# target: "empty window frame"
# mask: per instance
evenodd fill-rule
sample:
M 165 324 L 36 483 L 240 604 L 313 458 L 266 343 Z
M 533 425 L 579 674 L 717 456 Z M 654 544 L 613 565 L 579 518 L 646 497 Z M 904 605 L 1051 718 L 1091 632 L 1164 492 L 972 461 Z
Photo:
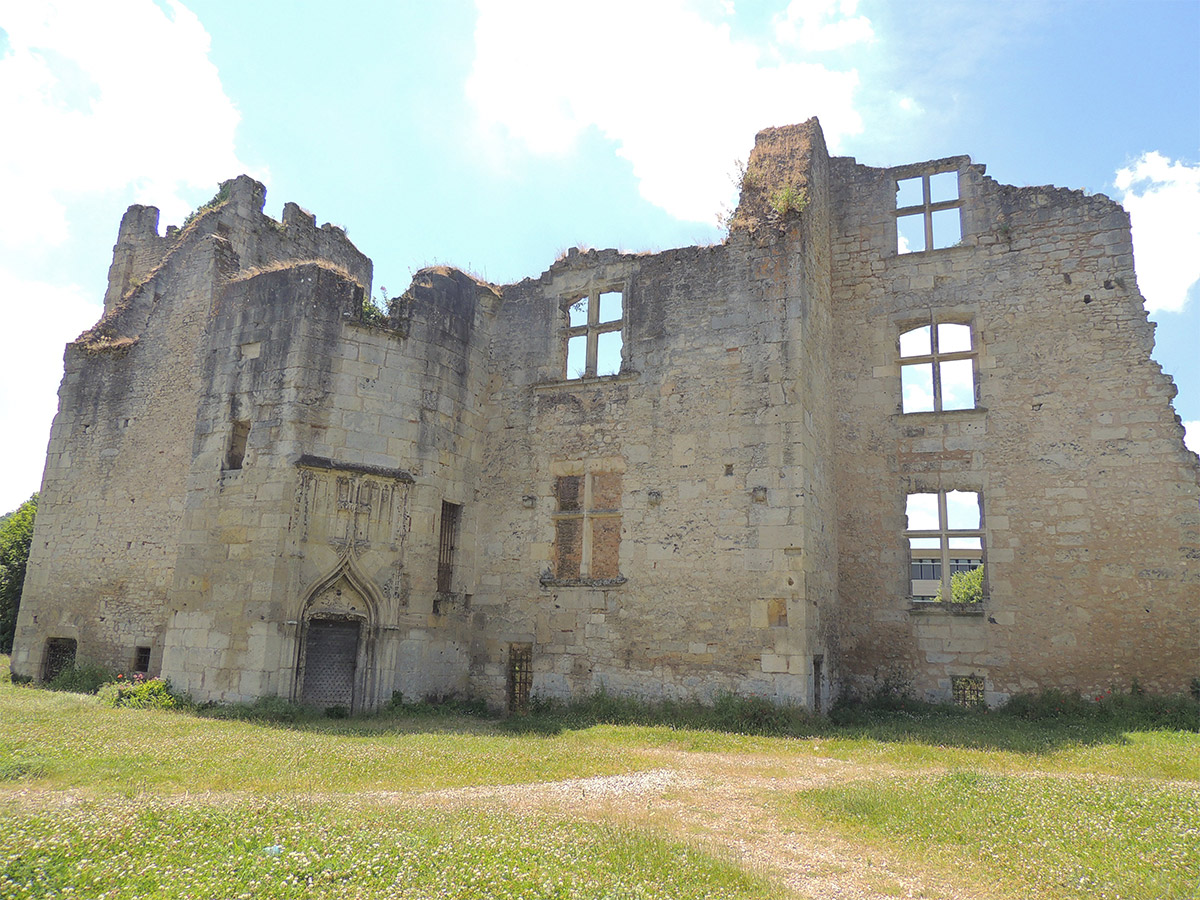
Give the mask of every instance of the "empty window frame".
M 140 673 L 144 674 L 149 673 L 151 653 L 151 648 L 148 646 L 140 646 L 135 648 L 135 656 L 133 669 L 135 673 Z
M 238 420 L 233 423 L 232 430 L 224 467 L 227 471 L 242 469 L 249 435 L 251 427 L 251 422 L 244 420 Z
M 970 325 L 956 322 L 938 322 L 909 328 L 899 335 L 899 353 L 901 369 L 901 408 L 903 413 L 951 411 L 976 408 L 976 383 L 977 353 Z
M 913 492 L 906 496 L 906 525 L 905 536 L 909 549 L 909 577 L 911 599 L 916 602 L 942 602 L 945 597 L 956 603 L 979 603 L 984 596 L 984 537 L 981 493 L 972 491 L 942 490 L 935 492 Z
M 42 668 L 42 681 L 47 682 L 62 672 L 74 668 L 76 662 L 77 640 L 69 638 L 49 638 L 46 642 Z
M 597 290 L 574 297 L 567 308 L 568 324 L 566 335 L 566 368 L 565 377 L 570 380 L 619 374 L 622 365 L 624 312 L 624 293 L 619 290 Z
M 611 472 L 590 472 L 585 474 L 558 476 L 556 483 L 557 510 L 554 514 L 555 536 L 555 577 L 560 580 L 607 580 L 619 578 L 619 549 L 621 529 L 621 474 Z
M 959 192 L 958 171 L 943 171 L 897 180 L 897 253 L 901 254 L 953 247 L 962 240 L 961 215 L 962 200 Z
M 461 514 L 461 505 L 443 501 L 441 507 L 437 578 L 437 591 L 441 593 L 451 593 Z

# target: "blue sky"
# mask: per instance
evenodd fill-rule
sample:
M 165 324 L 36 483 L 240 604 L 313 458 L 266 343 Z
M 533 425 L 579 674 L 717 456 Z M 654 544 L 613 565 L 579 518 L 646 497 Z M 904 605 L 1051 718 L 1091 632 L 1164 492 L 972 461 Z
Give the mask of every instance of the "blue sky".
M 563 2 L 269 2 L 133 0 L 111 5 L 82 1 L 0 6 L 0 174 L 5 202 L 0 229 L 0 512 L 13 508 L 38 487 L 60 373 L 62 346 L 98 318 L 117 223 L 130 202 L 160 206 L 163 229 L 212 196 L 219 181 L 247 171 L 267 184 L 269 215 L 291 200 L 338 225 L 375 261 L 375 293 L 399 294 L 422 265 L 453 264 L 500 283 L 538 275 L 569 245 L 649 250 L 721 240 L 718 216 L 734 200 L 731 174 L 761 128 L 820 116 L 831 150 L 880 167 L 966 153 L 1003 183 L 1050 184 L 1108 194 L 1131 210 L 1140 286 L 1158 328 L 1155 355 L 1180 386 L 1174 408 L 1191 425 L 1189 443 L 1200 444 L 1200 2 L 891 2 L 855 0 L 608 0 L 604 4 Z

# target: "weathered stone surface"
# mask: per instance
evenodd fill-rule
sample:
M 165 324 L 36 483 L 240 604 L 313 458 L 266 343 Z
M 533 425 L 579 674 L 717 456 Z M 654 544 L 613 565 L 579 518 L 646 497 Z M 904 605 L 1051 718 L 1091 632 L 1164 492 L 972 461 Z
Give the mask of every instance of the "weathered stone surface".
M 532 647 L 532 692 L 560 697 L 595 692 L 711 699 L 722 691 L 825 706 L 838 689 L 900 678 L 938 700 L 981 679 L 989 703 L 1030 688 L 1098 690 L 1136 678 L 1149 690 L 1182 691 L 1200 669 L 1200 482 L 1169 401 L 1175 389 L 1149 356 L 1153 335 L 1137 292 L 1127 216 L 1110 200 L 1065 190 L 999 186 L 965 156 L 883 170 L 828 156 L 816 121 L 760 133 L 727 242 L 651 254 L 572 250 L 538 278 L 498 287 L 445 267 L 423 270 L 379 325 L 361 320 L 372 265 L 335 229 L 288 203 L 281 224 L 262 215 L 264 188 L 244 176 L 225 185 L 222 203 L 160 238 L 154 208 L 132 207 L 121 223 L 102 321 L 68 347 L 12 663 L 14 672 L 38 676 L 49 639 L 75 639 L 79 656 L 127 670 L 148 646 L 151 668 L 200 699 L 343 696 L 352 671 L 352 705 L 372 708 L 393 696 L 472 695 L 501 707 L 526 681 L 509 663 Z M 980 494 L 987 595 L 981 605 L 913 603 L 905 513 L 908 494 Z M 970 326 L 971 406 L 904 413 L 900 333 L 941 322 Z M 898 226 L 937 242 L 948 221 L 955 246 L 898 254 Z M 897 209 L 897 185 L 936 176 L 918 207 Z M 569 338 L 583 374 L 568 378 Z M 934 196 L 949 177 L 953 198 Z M 459 506 L 450 529 L 439 518 Z

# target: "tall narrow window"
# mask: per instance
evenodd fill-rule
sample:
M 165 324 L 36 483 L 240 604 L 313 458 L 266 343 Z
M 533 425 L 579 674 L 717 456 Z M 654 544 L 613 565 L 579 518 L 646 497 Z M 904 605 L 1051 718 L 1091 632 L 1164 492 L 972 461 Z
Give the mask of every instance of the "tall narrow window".
M 510 713 L 525 713 L 528 709 L 532 685 L 532 644 L 510 644 L 509 651 L 508 684 L 508 708 Z
M 903 254 L 951 247 L 961 242 L 961 201 L 957 171 L 944 171 L 897 180 L 897 254 Z
M 984 562 L 982 496 L 979 492 L 951 490 L 925 493 L 909 493 L 906 499 L 906 537 L 909 547 L 910 589 L 913 601 L 935 602 L 976 603 L 984 598 Z
M 151 648 L 148 646 L 140 646 L 135 648 L 134 672 L 144 674 L 149 672 L 151 654 Z
M 616 290 L 593 290 L 587 294 L 575 297 L 567 308 L 568 324 L 566 335 L 566 379 L 573 379 L 614 375 L 620 372 L 622 362 L 624 301 L 623 292 Z
M 607 580 L 619 578 L 619 551 L 621 527 L 621 474 L 609 472 L 592 472 L 587 474 L 560 476 L 556 483 L 557 511 L 555 515 L 555 541 L 556 577 L 561 580 Z
M 976 407 L 975 371 L 977 354 L 973 344 L 971 326 L 963 323 L 942 322 L 913 328 L 903 332 L 898 339 L 901 368 L 902 411 L 906 413 L 971 409 Z
M 441 509 L 437 579 L 437 591 L 441 593 L 450 593 L 452 589 L 461 506 L 443 501 Z
M 242 468 L 251 426 L 250 422 L 245 420 L 234 421 L 225 463 L 225 470 L 238 470 Z

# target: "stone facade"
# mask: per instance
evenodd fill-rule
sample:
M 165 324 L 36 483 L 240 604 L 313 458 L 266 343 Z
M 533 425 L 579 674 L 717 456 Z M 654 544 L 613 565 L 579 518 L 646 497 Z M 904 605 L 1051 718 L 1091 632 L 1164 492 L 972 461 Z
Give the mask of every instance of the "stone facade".
M 1200 462 L 1184 447 L 1170 380 L 1150 358 L 1153 337 L 1134 278 L 1128 216 L 1108 198 L 1057 189 L 999 186 L 965 156 L 884 170 L 828 156 L 816 121 L 760 133 L 726 242 L 649 254 L 571 251 L 538 278 L 496 287 L 449 268 L 424 269 L 378 323 L 362 314 L 372 264 L 337 230 L 288 203 L 281 223 L 262 215 L 264 188 L 242 176 L 185 227 L 157 235 L 157 209 L 133 206 L 122 221 L 101 322 L 68 347 L 12 663 L 14 673 L 43 678 L 70 656 L 166 676 L 199 699 L 240 700 L 266 695 L 370 709 L 393 696 L 475 696 L 496 706 L 603 691 L 652 698 L 713 698 L 724 691 L 819 707 L 841 690 L 900 680 L 930 698 L 999 701 L 1018 691 L 1054 687 L 1092 692 L 1137 681 L 1152 691 L 1182 691 L 1200 672 Z M 967 604 L 913 597 L 919 583 L 952 590 L 951 567 L 983 564 L 984 600 Z

